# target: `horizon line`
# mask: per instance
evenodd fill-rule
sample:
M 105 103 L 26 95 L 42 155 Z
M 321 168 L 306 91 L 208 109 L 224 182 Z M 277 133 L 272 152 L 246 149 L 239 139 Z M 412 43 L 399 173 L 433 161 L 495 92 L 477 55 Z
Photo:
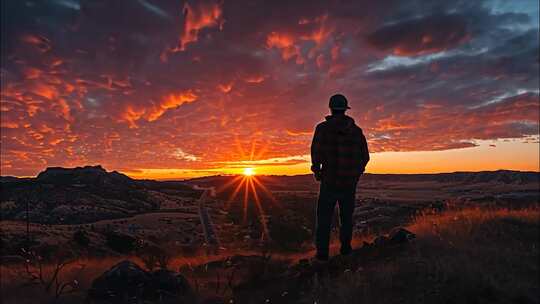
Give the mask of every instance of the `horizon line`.
M 40 173 L 49 168 L 55 168 L 72 169 L 88 167 L 95 167 L 100 166 L 108 173 L 117 172 L 127 176 L 132 179 L 137 180 L 171 181 L 185 181 L 215 177 L 230 177 L 241 176 L 244 174 L 234 173 L 222 173 L 211 175 L 207 175 L 195 177 L 188 177 L 184 178 L 180 177 L 172 178 L 155 178 L 133 177 L 128 174 L 118 170 L 114 170 L 108 171 L 100 165 L 94 166 L 90 165 L 85 166 L 67 167 L 54 166 L 48 167 Z M 366 172 L 362 174 L 375 175 L 433 175 L 446 174 L 469 173 L 481 173 L 505 171 L 524 173 L 535 173 L 540 174 L 540 168 L 536 171 L 525 170 L 505 169 L 488 170 L 468 171 L 457 171 L 435 172 L 400 173 L 376 173 Z M 312 175 L 312 173 L 303 173 L 299 174 L 256 174 L 255 177 L 290 177 Z M 34 176 L 0 175 L 0 178 L 9 178 L 9 177 L 22 179 L 29 178 L 37 178 L 38 174 Z

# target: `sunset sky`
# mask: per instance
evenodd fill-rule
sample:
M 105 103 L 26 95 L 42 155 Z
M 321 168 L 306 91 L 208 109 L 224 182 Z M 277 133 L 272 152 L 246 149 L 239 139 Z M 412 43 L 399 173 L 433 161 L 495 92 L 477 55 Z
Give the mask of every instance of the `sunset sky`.
M 327 114 L 328 97 L 338 92 L 346 95 L 352 108 L 350 114 L 365 133 L 373 158 L 366 171 L 374 173 L 416 173 L 506 169 L 539 171 L 539 5 L 537 0 L 448 1 L 444 0 L 379 1 L 357 0 L 329 1 L 276 1 L 240 0 L 204 1 L 140 0 L 63 0 L 33 1 L 1 0 L 1 175 L 33 176 L 51 165 L 68 167 L 100 164 L 108 170 L 117 170 L 137 178 L 181 178 L 239 172 L 252 166 L 257 174 L 300 174 L 309 172 L 309 150 L 313 129 Z

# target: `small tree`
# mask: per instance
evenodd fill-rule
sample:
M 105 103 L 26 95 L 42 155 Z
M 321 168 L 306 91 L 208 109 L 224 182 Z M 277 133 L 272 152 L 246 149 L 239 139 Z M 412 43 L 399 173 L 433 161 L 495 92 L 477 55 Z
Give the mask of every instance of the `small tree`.
M 79 287 L 79 280 L 76 279 L 68 280 L 63 277 L 62 273 L 65 269 L 65 267 L 76 262 L 77 258 L 72 251 L 66 250 L 61 250 L 54 246 L 47 245 L 33 250 L 21 249 L 22 256 L 25 258 L 25 265 L 24 270 L 19 274 L 23 279 L 25 285 L 41 285 L 45 292 L 53 296 L 57 299 L 66 294 L 76 292 Z M 80 268 L 76 278 L 85 267 L 85 265 L 80 263 Z

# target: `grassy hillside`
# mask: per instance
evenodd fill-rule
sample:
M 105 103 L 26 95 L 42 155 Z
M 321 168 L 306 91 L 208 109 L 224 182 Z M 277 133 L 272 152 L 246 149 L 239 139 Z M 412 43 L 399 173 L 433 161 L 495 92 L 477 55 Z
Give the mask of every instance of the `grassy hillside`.
M 196 294 L 189 303 L 212 298 L 219 303 L 228 303 L 232 299 L 237 303 L 491 303 L 539 303 L 540 212 L 536 207 L 523 210 L 506 210 L 467 209 L 437 214 L 421 214 L 407 229 L 417 234 L 415 239 L 407 244 L 387 246 L 376 245 L 373 236 L 350 257 L 336 256 L 323 266 L 304 259 L 312 254 L 288 256 L 248 256 L 237 255 L 231 258 L 224 255 L 209 263 L 210 257 L 189 258 L 177 257 L 171 259 L 169 268 L 180 271 L 187 278 Z M 86 267 L 81 270 L 77 263 L 67 267 L 59 280 L 77 278 L 79 285 L 74 293 L 61 296 L 57 303 L 79 303 L 86 295 L 86 291 L 94 278 L 120 259 L 106 259 L 102 261 L 82 261 Z M 49 303 L 53 296 L 42 291 L 39 286 L 21 286 L 23 276 L 12 267 L 3 266 L 2 271 L 2 297 L 5 303 L 35 303 L 35 296 L 39 294 L 43 303 Z M 143 267 L 141 259 L 129 258 Z
M 392 254 L 381 252 L 379 257 L 371 261 L 365 261 L 360 253 L 352 258 L 352 266 L 336 277 L 326 277 L 313 285 L 311 298 L 319 303 L 513 303 L 538 303 L 540 294 L 539 267 L 539 253 L 540 219 L 538 210 L 483 210 L 476 209 L 452 212 L 440 215 L 424 215 L 408 228 L 417 234 L 417 238 L 409 247 L 398 250 L 394 249 Z

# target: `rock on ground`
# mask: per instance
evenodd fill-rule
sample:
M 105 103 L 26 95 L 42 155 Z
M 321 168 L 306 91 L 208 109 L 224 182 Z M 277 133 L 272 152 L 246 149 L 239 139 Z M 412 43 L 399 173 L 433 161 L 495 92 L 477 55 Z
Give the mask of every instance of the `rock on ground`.
M 148 301 L 165 299 L 176 300 L 187 297 L 191 294 L 191 288 L 187 280 L 182 275 L 169 270 L 162 269 L 152 272 L 145 271 L 135 263 L 126 260 L 115 265 L 92 282 L 92 285 L 88 292 L 88 300 L 92 303 L 137 303 L 143 301 Z

